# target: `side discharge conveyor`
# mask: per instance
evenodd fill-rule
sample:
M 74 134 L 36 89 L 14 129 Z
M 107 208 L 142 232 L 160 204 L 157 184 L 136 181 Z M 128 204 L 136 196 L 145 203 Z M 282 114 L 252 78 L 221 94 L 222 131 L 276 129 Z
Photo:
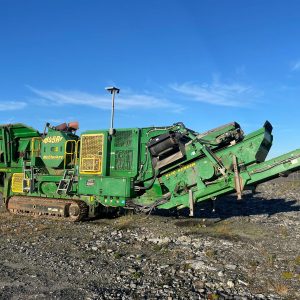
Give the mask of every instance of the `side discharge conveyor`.
M 235 122 L 201 133 L 196 132 L 179 123 L 164 127 L 129 128 L 105 130 L 90 130 L 77 135 L 78 123 L 70 123 L 52 127 L 48 122 L 43 133 L 21 123 L 0 125 L 0 191 L 8 211 L 15 214 L 79 221 L 94 217 L 103 212 L 120 208 L 129 209 L 148 213 L 156 209 L 189 208 L 191 217 L 197 208 L 196 203 L 235 192 L 240 201 L 243 196 L 243 191 L 248 188 L 255 189 L 256 185 L 290 172 L 300 170 L 300 149 L 265 161 L 273 142 L 272 126 L 267 120 L 263 127 L 249 134 L 245 135 L 239 124 Z
M 219 196 L 234 192 L 236 192 L 238 201 L 242 199 L 243 189 L 248 188 L 255 189 L 257 184 L 270 180 L 277 177 L 300 169 L 300 149 L 291 152 L 270 160 L 264 161 L 272 144 L 272 127 L 270 123 L 266 122 L 263 128 L 247 136 L 243 136 L 243 133 L 239 130 L 239 125 L 235 123 L 229 124 L 230 131 L 227 125 L 197 136 L 185 146 L 186 155 L 190 145 L 194 144 L 193 151 L 189 153 L 196 155 L 198 146 L 202 152 L 197 159 L 192 159 L 191 161 L 161 175 L 160 180 L 165 186 L 169 186 L 173 192 L 164 195 L 158 200 L 163 203 L 158 203 L 157 207 L 161 209 L 170 209 L 174 207 L 181 208 L 190 207 L 190 215 L 193 215 L 195 203 L 210 199 L 214 199 Z M 218 149 L 216 141 L 221 139 L 225 140 L 227 136 L 229 144 Z M 150 205 L 140 205 L 141 211 L 150 211 L 153 207 Z M 221 132 L 226 128 L 225 134 Z M 217 147 L 214 151 L 213 147 Z
M 246 187 L 256 186 L 257 184 L 265 182 L 284 174 L 291 172 L 296 171 L 300 169 L 300 149 L 298 149 L 289 153 L 267 161 L 262 163 L 251 166 L 244 170 L 242 170 L 227 180 L 225 178 L 218 181 L 209 185 L 204 191 L 198 191 L 194 194 L 194 198 L 196 202 L 202 201 L 208 199 L 236 191 L 237 193 L 238 200 L 241 200 L 242 192 Z

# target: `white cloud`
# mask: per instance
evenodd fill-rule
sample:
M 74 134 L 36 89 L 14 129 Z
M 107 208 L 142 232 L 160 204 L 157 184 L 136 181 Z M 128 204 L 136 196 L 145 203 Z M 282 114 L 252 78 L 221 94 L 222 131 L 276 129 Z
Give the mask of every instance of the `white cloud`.
M 35 95 L 39 97 L 38 101 L 42 104 L 51 105 L 65 105 L 69 104 L 76 105 L 88 106 L 97 108 L 105 110 L 111 110 L 111 97 L 109 94 L 105 95 L 97 95 L 89 93 L 79 91 L 61 90 L 42 90 L 38 89 L 28 86 L 28 87 Z M 133 109 L 148 109 L 167 108 L 174 112 L 180 112 L 185 108 L 181 105 L 164 98 L 157 97 L 145 94 L 130 93 L 125 91 L 124 93 L 117 95 L 116 102 L 116 109 L 122 110 Z
M 217 79 L 210 84 L 205 83 L 203 84 L 197 84 L 188 82 L 181 84 L 174 84 L 170 87 L 177 92 L 185 96 L 187 100 L 191 100 L 195 101 L 208 103 L 214 105 L 236 107 L 243 107 L 247 106 L 252 102 L 254 98 L 258 96 L 257 92 L 250 86 L 245 85 L 238 83 L 227 84 L 219 82 Z
M 296 71 L 300 70 L 300 60 L 297 61 L 293 63 L 292 64 L 291 69 L 292 71 Z
M 19 110 L 25 108 L 27 105 L 28 104 L 24 102 L 14 101 L 0 101 L 0 111 L 15 110 Z

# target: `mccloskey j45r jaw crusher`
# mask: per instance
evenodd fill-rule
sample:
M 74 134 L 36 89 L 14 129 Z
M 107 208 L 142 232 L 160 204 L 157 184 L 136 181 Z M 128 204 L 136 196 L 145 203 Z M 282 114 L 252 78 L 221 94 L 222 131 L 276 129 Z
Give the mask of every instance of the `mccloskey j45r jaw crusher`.
M 120 207 L 148 212 L 155 208 L 165 209 L 189 207 L 192 216 L 195 203 L 236 191 L 239 200 L 245 187 L 254 187 L 259 183 L 267 181 L 284 173 L 300 169 L 300 149 L 291 152 L 267 161 L 265 159 L 272 145 L 272 125 L 267 121 L 262 128 L 245 136 L 238 123 L 231 123 L 201 134 L 187 128 L 181 122 L 168 127 L 157 127 L 118 129 L 111 132 L 107 130 L 97 130 L 84 132 L 80 136 L 76 135 L 77 123 L 64 124 L 54 127 L 47 124 L 45 132 L 41 135 L 37 130 L 22 124 L 0 125 L 0 187 L 6 207 L 11 213 L 65 218 L 74 221 L 82 220 L 98 214 L 106 208 Z

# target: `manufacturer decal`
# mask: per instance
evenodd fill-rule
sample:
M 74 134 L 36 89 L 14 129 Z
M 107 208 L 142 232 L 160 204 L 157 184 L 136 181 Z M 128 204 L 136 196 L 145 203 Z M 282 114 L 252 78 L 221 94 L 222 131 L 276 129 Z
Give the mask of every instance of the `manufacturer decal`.
M 53 155 L 46 155 L 41 158 L 44 160 L 52 160 L 61 159 L 59 160 L 63 159 L 63 156 Z
M 47 138 L 43 139 L 43 143 L 48 144 L 46 143 L 56 144 L 54 143 L 58 143 L 64 138 L 61 136 L 48 136 L 50 137 L 45 137 Z
M 87 179 L 86 186 L 94 186 L 95 184 L 95 180 L 93 179 L 89 179 L 88 181 Z
M 191 163 L 178 169 L 167 174 L 166 175 L 167 178 L 180 172 L 182 172 L 186 170 L 195 166 L 197 164 L 193 163 Z

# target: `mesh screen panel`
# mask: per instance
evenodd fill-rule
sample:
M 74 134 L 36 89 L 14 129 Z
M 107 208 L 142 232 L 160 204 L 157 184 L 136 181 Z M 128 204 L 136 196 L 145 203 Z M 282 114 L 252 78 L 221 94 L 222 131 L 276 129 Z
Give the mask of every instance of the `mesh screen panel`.
M 23 173 L 14 173 L 12 179 L 12 186 L 11 188 L 12 192 L 17 193 L 22 193 L 23 191 L 23 175 L 24 177 Z
M 81 138 L 81 151 L 80 155 L 81 159 L 80 170 L 82 172 L 86 172 L 101 173 L 102 171 L 103 148 L 104 135 L 102 134 L 94 134 L 90 135 L 83 135 Z
M 126 131 L 117 131 L 115 137 L 115 143 L 114 141 L 115 147 L 126 147 L 131 146 L 132 142 L 132 131 L 128 131 L 130 130 Z
M 115 153 L 115 170 L 123 170 L 127 171 L 132 170 L 133 152 L 132 150 L 117 150 Z

